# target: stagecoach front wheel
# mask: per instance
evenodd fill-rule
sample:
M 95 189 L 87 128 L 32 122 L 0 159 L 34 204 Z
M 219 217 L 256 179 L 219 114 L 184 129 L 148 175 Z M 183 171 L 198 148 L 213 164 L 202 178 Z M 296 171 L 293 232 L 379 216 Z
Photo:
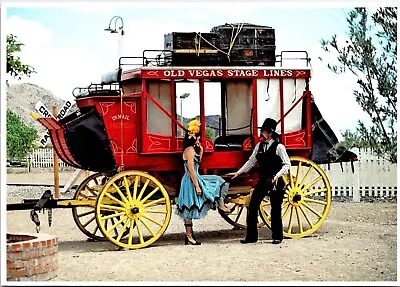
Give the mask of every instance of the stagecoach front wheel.
M 146 247 L 158 240 L 165 231 L 170 221 L 172 211 L 169 196 L 163 185 L 154 177 L 147 173 L 139 171 L 124 171 L 109 179 L 97 198 L 96 207 L 96 220 L 102 234 L 112 243 L 122 248 L 135 249 Z M 111 218 L 116 219 L 114 224 L 108 226 L 107 223 Z M 117 230 L 118 236 L 113 236 Z
M 290 157 L 291 163 L 291 167 L 289 173 L 283 177 L 286 186 L 284 198 L 282 206 L 282 216 L 284 236 L 291 238 L 300 238 L 314 233 L 324 222 L 329 212 L 331 204 L 331 185 L 324 171 L 314 162 L 306 158 L 294 156 Z M 263 220 L 270 228 L 271 225 L 270 210 L 270 204 L 269 197 L 266 197 L 260 205 L 260 213 Z

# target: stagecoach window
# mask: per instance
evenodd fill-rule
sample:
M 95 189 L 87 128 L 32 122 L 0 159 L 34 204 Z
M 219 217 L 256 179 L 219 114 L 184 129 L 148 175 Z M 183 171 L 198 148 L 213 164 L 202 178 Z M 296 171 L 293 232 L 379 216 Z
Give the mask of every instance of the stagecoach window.
M 196 118 L 200 118 L 200 106 L 199 85 L 198 81 L 194 82 L 180 82 L 176 83 L 176 119 L 180 122 L 186 127 L 190 120 Z M 180 127 L 177 127 L 177 136 L 182 136 L 185 134 Z
M 227 130 L 226 135 L 242 135 L 251 133 L 251 126 L 250 128 L 252 101 L 252 85 L 250 80 L 239 80 L 235 79 L 235 81 L 226 81 L 226 120 Z
M 214 142 L 215 138 L 222 134 L 221 123 L 222 123 L 221 118 L 222 113 L 221 108 L 221 82 L 205 82 L 204 89 L 204 93 L 206 124 L 206 136 Z
M 148 133 L 151 133 L 166 136 L 172 136 L 171 123 L 171 119 L 164 113 L 149 99 L 147 99 L 147 129 Z M 171 86 L 170 82 L 158 81 L 148 81 L 148 91 L 153 98 L 160 104 L 171 114 Z

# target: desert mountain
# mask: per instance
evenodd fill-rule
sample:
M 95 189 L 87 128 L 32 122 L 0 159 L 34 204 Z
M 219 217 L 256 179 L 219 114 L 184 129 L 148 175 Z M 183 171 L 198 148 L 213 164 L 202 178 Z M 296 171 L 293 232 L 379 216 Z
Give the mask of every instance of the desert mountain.
M 59 109 L 62 107 L 65 101 L 61 99 L 56 97 L 49 91 L 45 89 L 34 84 L 24 83 L 20 84 L 10 84 L 6 87 L 7 97 L 7 108 L 9 108 L 14 112 L 19 115 L 26 124 L 37 129 L 39 133 L 39 136 L 46 131 L 44 127 L 33 119 L 30 114 L 30 112 L 38 113 L 35 108 L 36 103 L 40 100 L 47 108 L 51 110 L 54 105 Z

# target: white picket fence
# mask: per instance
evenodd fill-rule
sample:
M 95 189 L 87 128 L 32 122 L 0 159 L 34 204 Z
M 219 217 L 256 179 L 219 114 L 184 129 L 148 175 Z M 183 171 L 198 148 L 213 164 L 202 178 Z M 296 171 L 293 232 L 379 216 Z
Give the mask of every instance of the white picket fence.
M 385 160 L 374 155 L 371 150 L 357 149 L 351 150 L 358 155 L 358 161 L 354 162 L 354 174 L 352 171 L 350 162 L 346 163 L 342 163 L 343 172 L 340 163 L 327 164 L 320 165 L 326 174 L 330 182 L 333 197 L 350 197 L 357 202 L 364 197 L 397 197 L 397 164 L 392 164 Z M 31 167 L 49 168 L 53 168 L 53 149 L 43 149 L 34 149 L 31 155 Z M 59 160 L 59 167 L 66 167 L 66 164 Z
M 326 174 L 330 182 L 332 190 L 332 196 L 345 196 L 352 197 L 354 201 L 358 202 L 362 197 L 373 197 L 377 198 L 388 197 L 397 197 L 397 164 L 393 164 L 388 161 L 373 154 L 371 150 L 367 149 L 360 149 L 356 148 L 351 150 L 358 155 L 358 161 L 353 162 L 354 168 L 354 173 L 353 173 L 350 162 L 342 163 L 343 172 L 340 163 L 329 164 L 329 169 L 327 164 L 320 165 Z
M 38 149 L 33 149 L 33 150 L 30 155 L 30 163 L 32 168 L 53 168 L 54 164 L 53 159 L 53 149 L 51 148 L 36 148 Z M 63 162 L 64 161 L 59 160 L 59 167 L 67 167 L 68 165 Z

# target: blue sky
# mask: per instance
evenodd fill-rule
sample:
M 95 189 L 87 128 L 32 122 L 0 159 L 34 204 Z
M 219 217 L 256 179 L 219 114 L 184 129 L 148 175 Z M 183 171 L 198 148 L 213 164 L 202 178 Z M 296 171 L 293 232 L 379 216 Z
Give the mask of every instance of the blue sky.
M 159 4 L 151 3 L 117 4 L 98 3 L 94 4 L 57 4 L 56 6 L 32 5 L 28 7 L 8 7 L 6 23 L 2 28 L 7 34 L 12 33 L 19 37 L 25 46 L 21 57 L 28 63 L 35 67 L 38 73 L 21 81 L 35 83 L 51 91 L 58 97 L 65 99 L 72 99 L 72 88 L 79 86 L 86 86 L 93 82 L 99 82 L 102 74 L 116 68 L 118 64 L 118 36 L 104 31 L 113 16 L 117 15 L 123 18 L 125 34 L 122 41 L 122 56 L 140 56 L 143 49 L 163 49 L 164 34 L 172 32 L 209 32 L 212 27 L 227 23 L 248 23 L 269 26 L 275 29 L 276 39 L 276 54 L 283 50 L 306 50 L 311 58 L 313 76 L 311 86 L 315 100 L 324 117 L 334 130 L 337 136 L 347 128 L 354 129 L 358 119 L 367 119 L 356 103 L 352 91 L 355 86 L 351 75 L 335 75 L 326 68 L 326 63 L 322 63 L 318 60 L 319 56 L 332 60 L 334 56 L 324 54 L 320 47 L 320 40 L 329 38 L 336 33 L 341 40 L 346 38 L 346 12 L 352 7 L 340 6 L 319 8 L 314 5 L 273 6 L 262 3 L 199 3 L 189 4 L 179 3 Z M 186 104 L 191 105 L 189 99 Z M 195 116 L 189 114 L 183 116 Z

